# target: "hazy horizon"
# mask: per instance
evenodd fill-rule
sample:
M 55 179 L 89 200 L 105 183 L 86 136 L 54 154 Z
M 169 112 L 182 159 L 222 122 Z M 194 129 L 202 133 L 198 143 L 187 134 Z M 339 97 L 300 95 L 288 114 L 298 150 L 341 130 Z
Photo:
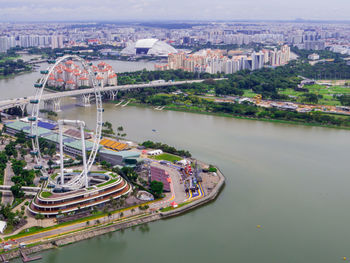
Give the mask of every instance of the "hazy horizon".
M 105 21 L 113 21 L 117 22 L 130 21 L 166 21 L 173 20 L 210 21 L 217 20 L 226 21 L 230 20 L 237 21 L 248 20 L 257 21 L 292 21 L 296 19 L 322 21 L 349 21 L 350 3 L 348 0 L 334 0 L 331 4 L 314 0 L 296 0 L 288 2 L 283 2 L 279 0 L 221 0 L 213 2 L 208 0 L 194 1 L 176 0 L 178 1 L 160 0 L 130 0 L 126 1 L 116 0 L 102 0 L 98 1 L 84 0 L 75 0 L 71 1 L 65 0 L 58 1 L 48 0 L 43 1 L 37 0 L 20 0 L 11 2 L 0 0 L 0 21 L 5 22 L 33 22 L 94 21 L 98 22 Z

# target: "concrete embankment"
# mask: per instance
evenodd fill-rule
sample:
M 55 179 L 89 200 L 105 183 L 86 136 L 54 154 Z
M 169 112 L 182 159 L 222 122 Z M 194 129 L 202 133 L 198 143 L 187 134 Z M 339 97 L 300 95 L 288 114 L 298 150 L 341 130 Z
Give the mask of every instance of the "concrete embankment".
M 219 176 L 219 181 L 209 194 L 202 198 L 196 200 L 188 204 L 170 211 L 166 212 L 152 213 L 130 221 L 103 226 L 97 226 L 90 229 L 84 230 L 59 237 L 55 237 L 41 242 L 34 246 L 22 249 L 23 252 L 28 255 L 42 251 L 59 247 L 67 245 L 84 240 L 88 239 L 111 232 L 132 227 L 133 226 L 139 225 L 151 222 L 165 218 L 182 214 L 190 210 L 212 201 L 217 197 L 221 190 L 225 182 L 225 178 L 218 168 L 217 176 Z M 7 260 L 15 258 L 20 256 L 20 250 L 15 250 L 2 254 Z
M 42 251 L 55 248 L 62 246 L 68 245 L 73 243 L 88 239 L 111 232 L 132 227 L 133 226 L 139 225 L 154 221 L 161 219 L 161 214 L 157 213 L 144 216 L 144 217 L 127 222 L 120 223 L 106 226 L 102 226 L 78 232 L 55 238 L 51 238 L 31 247 L 21 249 L 27 255 Z M 12 258 L 20 257 L 20 251 L 17 249 L 12 251 L 2 254 L 7 260 L 14 259 Z
M 212 201 L 216 199 L 225 183 L 225 179 L 221 171 L 218 168 L 217 173 L 217 175 L 220 179 L 218 183 L 210 193 L 202 198 L 196 200 L 188 204 L 170 211 L 160 213 L 163 218 L 165 218 L 182 214 L 185 212 L 200 206 L 204 204 Z

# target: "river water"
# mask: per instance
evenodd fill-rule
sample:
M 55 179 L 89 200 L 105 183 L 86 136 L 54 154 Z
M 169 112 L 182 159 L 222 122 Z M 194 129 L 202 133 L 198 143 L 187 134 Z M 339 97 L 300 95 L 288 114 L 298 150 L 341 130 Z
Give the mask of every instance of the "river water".
M 350 144 L 350 132 L 345 130 L 289 125 L 167 111 L 159 111 L 147 108 L 135 107 L 116 107 L 111 104 L 105 104 L 104 119 L 112 122 L 114 127 L 123 125 L 129 139 L 140 141 L 149 140 L 159 141 L 190 151 L 194 157 L 219 166 L 227 179 L 226 187 L 216 201 L 181 216 L 148 224 L 149 229 L 145 231 L 138 228 L 112 233 L 92 239 L 42 253 L 43 258 L 42 262 L 59 263 L 76 262 L 93 263 L 100 262 L 108 263 L 123 262 L 128 263 L 141 262 L 168 263 L 189 262 L 210 263 L 214 262 L 261 263 L 302 262 L 316 263 L 341 262 L 344 256 L 350 258 L 350 211 L 349 207 L 350 193 L 349 189 L 350 181 L 348 159 Z M 95 112 L 94 107 L 66 107 L 60 116 L 83 119 L 93 128 Z
M 39 71 L 47 68 L 50 65 L 46 63 L 38 64 L 38 68 L 34 72 L 26 73 L 9 78 L 4 79 L 0 79 L 0 93 L 1 91 L 0 99 L 4 99 L 34 95 L 34 90 L 33 85 L 41 76 Z M 107 60 L 103 61 L 110 64 L 117 73 L 121 72 L 142 70 L 145 69 L 150 70 L 154 70 L 155 62 L 149 62 L 143 61 L 135 62 L 127 61 Z M 30 56 L 27 56 L 23 59 L 29 60 Z M 97 65 L 99 61 L 92 62 Z

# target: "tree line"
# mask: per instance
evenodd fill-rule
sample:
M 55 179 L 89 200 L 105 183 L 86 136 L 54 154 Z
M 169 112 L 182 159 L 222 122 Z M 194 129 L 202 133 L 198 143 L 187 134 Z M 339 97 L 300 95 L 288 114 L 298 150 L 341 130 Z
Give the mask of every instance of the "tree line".
M 147 148 L 159 149 L 163 151 L 168 153 L 185 157 L 191 157 L 191 153 L 189 151 L 183 150 L 178 150 L 174 147 L 158 142 L 153 142 L 149 140 L 144 142 L 141 145 Z

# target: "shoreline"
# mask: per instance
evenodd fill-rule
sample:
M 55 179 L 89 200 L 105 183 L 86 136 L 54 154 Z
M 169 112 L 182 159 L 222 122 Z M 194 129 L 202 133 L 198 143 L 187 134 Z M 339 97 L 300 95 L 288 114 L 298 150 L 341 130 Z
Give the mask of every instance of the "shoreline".
M 328 128 L 335 129 L 350 130 L 350 127 L 339 126 L 331 125 L 325 125 L 313 123 L 306 123 L 293 121 L 283 120 L 273 119 L 248 117 L 238 116 L 230 114 L 224 113 L 203 112 L 201 111 L 189 110 L 170 108 L 166 106 L 163 110 L 165 110 L 179 112 L 183 112 L 197 114 L 212 116 L 221 117 L 240 119 L 247 120 L 261 121 L 275 123 L 306 126 L 313 127 Z M 149 108 L 156 107 L 147 104 L 143 104 L 132 102 L 131 102 L 126 106 L 133 106 L 138 107 Z
M 131 218 L 120 219 L 115 222 L 105 222 L 96 226 L 87 227 L 83 229 L 65 233 L 52 237 L 48 237 L 46 240 L 42 241 L 33 240 L 32 243 L 27 244 L 27 247 L 22 249 L 16 248 L 10 251 L 1 253 L 0 254 L 7 260 L 13 259 L 21 256 L 20 250 L 28 255 L 51 249 L 62 247 L 71 244 L 98 236 L 117 231 L 122 230 L 144 224 L 174 217 L 179 216 L 216 200 L 222 190 L 226 180 L 223 174 L 218 167 L 216 167 L 219 180 L 211 192 L 203 197 L 194 200 L 184 205 L 165 212 L 160 211 L 152 212 L 146 212 L 140 215 L 131 216 Z
M 29 69 L 31 70 L 23 71 L 16 73 L 5 76 L 0 76 L 0 80 L 5 79 L 15 78 L 15 77 L 29 73 L 35 72 L 34 71 L 33 69 Z

